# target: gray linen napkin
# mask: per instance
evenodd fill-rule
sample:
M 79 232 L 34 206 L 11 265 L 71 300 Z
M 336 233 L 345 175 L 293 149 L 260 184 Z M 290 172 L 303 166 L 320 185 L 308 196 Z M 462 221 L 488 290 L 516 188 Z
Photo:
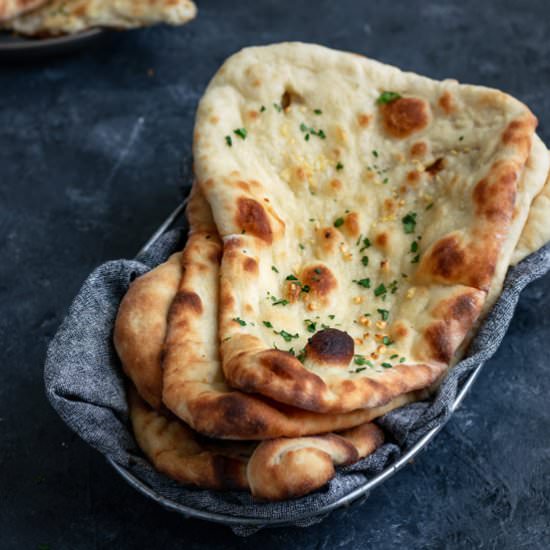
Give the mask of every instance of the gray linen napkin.
M 542 276 L 550 270 L 550 244 L 533 254 L 508 272 L 501 297 L 482 325 L 466 357 L 452 370 L 431 401 L 412 404 L 390 413 L 377 421 L 385 430 L 389 441 L 372 455 L 352 466 L 340 470 L 334 479 L 324 488 L 303 498 L 280 503 L 255 503 L 249 494 L 238 492 L 218 492 L 184 487 L 156 472 L 138 449 L 129 426 L 123 376 L 112 342 L 111 334 L 119 303 L 132 280 L 166 259 L 168 255 L 184 246 L 184 230 L 176 229 L 165 234 L 147 252 L 133 260 L 112 261 L 98 267 L 86 280 L 49 347 L 45 367 L 45 381 L 47 397 L 62 419 L 86 442 L 130 473 L 149 489 L 148 495 L 188 515 L 191 510 L 258 519 L 261 526 L 232 525 L 233 532 L 242 535 L 250 534 L 275 519 L 285 521 L 288 525 L 306 526 L 319 522 L 325 517 L 324 508 L 364 484 L 367 480 L 387 467 L 431 429 L 449 418 L 453 401 L 468 374 L 494 354 L 506 332 L 522 290 L 527 284 Z

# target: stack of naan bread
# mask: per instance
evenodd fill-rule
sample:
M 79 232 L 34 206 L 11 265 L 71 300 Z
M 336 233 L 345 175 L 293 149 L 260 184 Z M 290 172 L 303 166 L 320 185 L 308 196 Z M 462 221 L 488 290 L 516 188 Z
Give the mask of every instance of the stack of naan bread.
M 194 18 L 196 14 L 196 7 L 191 0 L 0 0 L 0 27 L 24 35 L 41 37 L 77 33 L 94 27 L 111 27 L 119 29 L 126 29 L 162 23 L 181 25 Z
M 549 153 L 534 131 L 538 122 L 526 106 L 502 92 L 449 80 L 438 82 L 358 56 L 313 45 L 288 43 L 246 49 L 231 57 L 215 75 L 199 105 L 194 136 L 195 183 L 188 204 L 189 235 L 184 250 L 132 283 L 121 304 L 114 333 L 114 343 L 132 385 L 129 391 L 130 413 L 137 441 L 156 469 L 183 483 L 213 489 L 236 488 L 250 491 L 257 499 L 278 500 L 303 495 L 324 485 L 334 475 L 336 466 L 350 464 L 373 452 L 385 440 L 382 430 L 372 421 L 388 411 L 426 397 L 465 351 L 479 323 L 499 294 L 507 268 L 549 240 Z

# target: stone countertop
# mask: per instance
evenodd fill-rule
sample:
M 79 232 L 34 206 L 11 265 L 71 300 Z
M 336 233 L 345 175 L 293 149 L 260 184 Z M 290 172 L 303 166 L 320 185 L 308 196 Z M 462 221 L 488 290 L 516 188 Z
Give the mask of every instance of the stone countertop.
M 526 102 L 540 119 L 539 134 L 550 143 L 550 4 L 545 0 L 522 2 L 457 0 L 412 2 L 302 1 L 227 2 L 199 0 L 199 17 L 183 28 L 162 27 L 107 35 L 93 47 L 69 56 L 0 65 L 0 275 L 2 368 L 0 372 L 0 546 L 5 549 L 164 548 L 302 548 L 306 549 L 389 548 L 548 548 L 550 544 L 550 422 L 548 358 L 550 345 L 550 275 L 525 290 L 508 334 L 497 355 L 486 365 L 466 402 L 435 441 L 409 466 L 376 490 L 366 502 L 336 512 L 317 527 L 264 530 L 243 540 L 224 527 L 186 519 L 166 511 L 129 487 L 99 455 L 68 430 L 44 398 L 42 371 L 46 347 L 84 278 L 94 267 L 111 258 L 132 257 L 181 197 L 182 182 L 190 182 L 192 126 L 197 102 L 212 74 L 227 56 L 243 46 L 287 40 L 310 41 L 357 52 L 436 78 L 450 78 L 502 88 Z

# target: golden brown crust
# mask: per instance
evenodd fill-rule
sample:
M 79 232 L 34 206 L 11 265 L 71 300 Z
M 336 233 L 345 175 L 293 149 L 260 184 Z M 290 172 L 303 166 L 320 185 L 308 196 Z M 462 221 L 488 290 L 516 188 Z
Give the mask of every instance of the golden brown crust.
M 239 448 L 224 448 L 211 441 L 207 447 L 200 441 L 195 433 L 181 422 L 152 409 L 142 400 L 134 389 L 130 388 L 128 392 L 129 412 L 135 436 L 139 445 L 156 469 L 181 483 L 195 485 L 202 488 L 225 490 L 244 489 L 249 488 L 246 473 L 247 456 L 239 456 Z
M 342 437 L 354 445 L 358 453 L 358 458 L 364 458 L 372 453 L 384 443 L 384 434 L 383 430 L 373 423 L 366 423 L 358 426 L 338 433 L 338 435 Z
M 262 442 L 256 448 L 254 443 L 224 442 L 203 438 L 179 420 L 169 414 L 153 410 L 139 396 L 132 385 L 128 390 L 129 413 L 137 443 L 157 470 L 182 484 L 217 490 L 250 490 L 256 498 L 264 500 L 280 500 L 301 496 L 320 488 L 335 475 L 335 466 L 349 464 L 374 452 L 383 442 L 383 433 L 377 426 L 368 423 L 338 434 L 298 438 L 281 438 Z
M 16 17 L 39 7 L 46 4 L 49 0 L 0 0 L 0 22 L 8 20 Z
M 162 346 L 166 332 L 168 313 L 174 297 L 174 291 L 181 277 L 181 266 L 180 253 L 171 256 L 169 260 L 134 281 L 121 302 L 116 319 L 113 338 L 115 347 L 125 372 L 135 384 L 141 396 L 155 409 L 161 408 L 162 380 L 162 373 L 159 367 L 161 359 Z
M 248 464 L 247 473 L 251 491 L 256 498 L 264 500 L 281 500 L 302 496 L 326 484 L 335 475 L 335 466 L 350 464 L 373 453 L 384 441 L 384 433 L 376 424 L 367 423 L 336 434 L 291 439 L 283 438 L 262 442 L 253 453 Z
M 299 497 L 309 493 L 327 483 L 335 474 L 334 466 L 353 463 L 359 459 L 358 451 L 352 443 L 341 437 L 333 434 L 322 436 L 290 439 L 282 438 L 262 442 L 254 452 L 248 464 L 247 473 L 251 491 L 255 498 L 265 500 L 282 500 Z

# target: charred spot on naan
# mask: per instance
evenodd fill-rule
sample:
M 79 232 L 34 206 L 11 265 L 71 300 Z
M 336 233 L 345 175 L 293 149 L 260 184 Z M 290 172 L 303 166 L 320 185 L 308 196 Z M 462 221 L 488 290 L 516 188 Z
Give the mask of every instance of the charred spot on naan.
M 445 114 L 450 115 L 456 111 L 457 107 L 454 99 L 451 93 L 447 90 L 438 98 L 438 104 Z
M 251 257 L 246 257 L 243 261 L 243 270 L 248 273 L 254 274 L 258 274 L 259 270 L 258 262 L 253 258 Z
M 527 157 L 531 147 L 533 133 L 536 128 L 538 122 L 536 117 L 530 113 L 529 113 L 524 116 L 511 122 L 503 133 L 502 137 L 502 141 L 505 145 L 514 146 L 521 157 Z
M 307 358 L 323 365 L 331 365 L 348 366 L 353 357 L 354 353 L 354 339 L 347 333 L 337 329 L 330 328 L 321 330 L 309 339 L 305 349 Z
M 341 235 L 339 231 L 332 227 L 328 226 L 320 228 L 316 231 L 317 242 L 319 246 L 324 253 L 329 254 L 335 251 L 338 245 L 339 237 L 341 238 Z
M 494 273 L 500 242 L 496 237 L 490 242 L 477 243 L 472 241 L 466 243 L 460 233 L 456 232 L 444 236 L 427 250 L 421 258 L 419 267 L 415 275 L 416 280 L 422 282 L 436 282 L 444 284 L 461 284 L 483 290 L 487 289 Z
M 300 280 L 309 287 L 309 292 L 308 294 L 318 298 L 325 299 L 329 297 L 338 287 L 338 281 L 330 269 L 330 268 L 323 264 L 314 264 L 303 269 L 300 275 Z
M 427 154 L 428 150 L 428 144 L 424 141 L 419 141 L 414 143 L 411 147 L 410 152 L 410 156 L 413 158 L 421 158 L 425 156 Z
M 518 175 L 517 168 L 514 163 L 501 161 L 494 164 L 490 171 L 488 176 L 477 183 L 473 191 L 473 199 L 477 215 L 482 216 L 493 222 L 507 224 L 513 214 L 516 197 L 516 191 Z
M 382 118 L 382 123 L 386 133 L 395 138 L 403 139 L 423 129 L 428 125 L 430 118 L 430 111 L 428 103 L 422 99 L 413 97 L 402 97 L 379 106 L 380 111 Z
M 365 113 L 359 113 L 357 116 L 357 123 L 362 129 L 367 128 L 370 122 L 371 118 L 371 116 Z
M 347 235 L 351 237 L 355 237 L 359 236 L 360 232 L 359 214 L 356 212 L 351 212 L 346 215 L 344 219 L 344 223 L 342 228 Z
M 482 309 L 487 293 L 471 288 L 464 288 L 455 295 L 438 303 L 431 311 L 434 321 L 424 328 L 420 342 L 416 347 L 420 358 L 436 361 L 443 364 L 449 364 L 458 346 L 463 340 L 469 329 L 477 319 Z
M 180 314 L 181 311 L 187 310 L 192 312 L 197 316 L 203 314 L 203 305 L 200 297 L 196 292 L 183 291 L 179 291 L 174 298 L 169 311 L 169 318 Z
M 434 176 L 436 175 L 444 169 L 446 165 L 446 161 L 443 157 L 439 157 L 425 168 L 425 172 L 429 174 L 430 176 Z
M 273 243 L 273 232 L 268 215 L 263 206 L 255 200 L 247 197 L 239 197 L 237 200 L 237 210 L 235 220 L 235 224 L 243 233 L 252 235 L 269 244 Z
M 262 414 L 263 411 L 257 409 L 266 408 L 263 403 L 242 393 L 232 392 L 221 394 L 214 392 L 210 394 L 202 394 L 193 402 L 189 404 L 194 421 L 194 428 L 210 437 L 225 438 L 238 432 L 242 438 L 261 438 L 269 428 L 269 415 Z

